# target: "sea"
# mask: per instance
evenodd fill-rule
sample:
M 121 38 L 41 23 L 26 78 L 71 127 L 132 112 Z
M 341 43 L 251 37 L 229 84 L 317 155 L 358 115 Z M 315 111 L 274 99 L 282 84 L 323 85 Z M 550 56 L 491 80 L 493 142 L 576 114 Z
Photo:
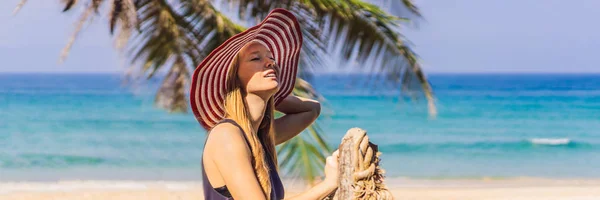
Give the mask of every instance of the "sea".
M 311 81 L 322 96 L 323 109 L 318 121 L 327 143 L 335 149 L 348 129 L 358 127 L 366 130 L 372 142 L 378 145 L 382 155 L 381 163 L 388 177 L 401 177 L 431 179 L 529 177 L 568 178 L 600 178 L 600 74 L 428 74 L 435 96 L 437 115 L 429 114 L 426 100 L 422 98 L 411 98 L 391 88 L 379 89 L 354 80 L 370 78 L 364 75 L 329 75 L 313 75 Z M 200 180 L 200 159 L 206 133 L 190 113 L 170 113 L 154 106 L 155 80 L 140 84 L 126 83 L 123 74 L 13 74 L 0 74 L 0 181 L 36 181 L 74 179 L 183 180 Z

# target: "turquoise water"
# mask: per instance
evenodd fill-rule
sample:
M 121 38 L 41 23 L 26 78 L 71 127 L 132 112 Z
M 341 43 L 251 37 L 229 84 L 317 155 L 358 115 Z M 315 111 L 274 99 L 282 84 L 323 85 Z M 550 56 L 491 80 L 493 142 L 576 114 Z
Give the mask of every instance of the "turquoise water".
M 316 76 L 314 81 L 327 100 L 320 120 L 329 143 L 336 146 L 346 130 L 352 127 L 360 127 L 367 130 L 372 141 L 380 146 L 383 156 L 382 164 L 390 177 L 444 178 L 529 176 L 550 177 L 600 177 L 600 85 L 600 75 L 434 75 L 429 76 L 436 94 L 439 114 L 434 118 L 428 116 L 426 106 L 422 101 L 399 101 L 392 92 L 368 93 L 369 89 L 356 90 L 363 84 L 344 76 Z M 141 87 L 133 88 L 123 87 L 120 75 L 96 75 L 66 74 L 62 75 L 28 74 L 1 74 L 0 79 L 0 180 L 57 179 L 61 178 L 154 179 L 198 179 L 200 158 L 205 132 L 190 114 L 169 114 L 153 107 L 152 89 Z

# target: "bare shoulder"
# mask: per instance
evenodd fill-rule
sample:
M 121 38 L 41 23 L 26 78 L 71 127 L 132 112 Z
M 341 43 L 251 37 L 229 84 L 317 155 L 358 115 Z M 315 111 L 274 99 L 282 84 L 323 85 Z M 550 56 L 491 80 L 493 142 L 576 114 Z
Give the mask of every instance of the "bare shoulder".
M 221 123 L 212 128 L 208 136 L 205 149 L 205 153 L 210 153 L 212 158 L 214 155 L 216 159 L 221 156 L 227 156 L 232 154 L 245 155 L 243 154 L 250 155 L 250 150 L 247 144 L 242 131 L 239 127 L 231 123 Z

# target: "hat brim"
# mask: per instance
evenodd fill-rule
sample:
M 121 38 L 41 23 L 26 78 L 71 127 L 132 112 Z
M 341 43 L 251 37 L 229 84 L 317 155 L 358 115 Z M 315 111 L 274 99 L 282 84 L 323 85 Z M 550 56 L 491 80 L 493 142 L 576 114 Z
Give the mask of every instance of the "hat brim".
M 224 99 L 226 92 L 226 77 L 230 69 L 230 64 L 235 56 L 246 43 L 256 41 L 266 46 L 273 54 L 280 68 L 280 87 L 273 97 L 276 105 L 278 104 L 292 92 L 295 82 L 300 51 L 302 44 L 302 34 L 299 23 L 294 15 L 290 12 L 284 9 L 279 8 L 271 11 L 263 21 L 241 33 L 235 35 L 227 40 L 208 55 L 197 67 L 194 71 L 192 78 L 190 97 L 190 102 L 192 110 L 196 118 L 205 129 L 209 130 L 217 123 L 224 118 Z

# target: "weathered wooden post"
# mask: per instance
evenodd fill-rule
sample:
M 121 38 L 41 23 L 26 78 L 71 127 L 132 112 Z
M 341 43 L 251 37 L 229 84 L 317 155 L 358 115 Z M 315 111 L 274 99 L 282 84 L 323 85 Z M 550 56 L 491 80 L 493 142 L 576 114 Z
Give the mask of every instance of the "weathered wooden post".
M 356 199 L 379 200 L 391 200 L 393 197 L 383 182 L 383 178 L 384 171 L 379 165 L 379 156 L 382 154 L 378 150 L 377 146 L 369 141 L 366 131 L 359 128 L 350 128 L 343 138 L 339 148 L 339 169 L 338 189 L 325 199 L 344 200 Z

